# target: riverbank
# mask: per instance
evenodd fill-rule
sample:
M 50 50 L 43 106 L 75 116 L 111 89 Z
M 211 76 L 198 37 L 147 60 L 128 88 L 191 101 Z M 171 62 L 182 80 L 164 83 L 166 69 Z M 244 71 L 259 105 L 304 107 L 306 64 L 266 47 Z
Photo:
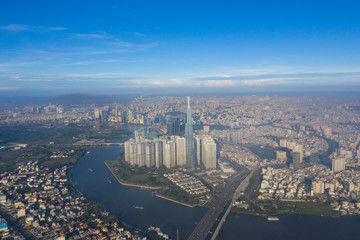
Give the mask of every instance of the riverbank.
M 118 178 L 114 172 L 113 172 L 111 167 L 110 167 L 106 161 L 104 161 L 104 162 L 106 166 L 112 174 L 117 180 L 119 183 L 120 184 L 124 186 L 136 187 L 139 188 L 143 189 L 158 190 L 162 188 L 160 187 L 154 187 L 142 185 L 132 184 L 123 182 L 122 180 Z
M 107 211 L 106 206 L 102 203 L 100 202 L 87 197 L 77 189 L 74 182 L 73 181 L 73 168 L 77 162 L 81 159 L 80 158 L 73 164 L 69 165 L 69 170 L 67 173 L 68 184 L 67 186 L 71 195 L 71 196 L 80 197 L 85 197 L 85 201 L 90 205 L 82 218 L 83 219 L 90 219 L 91 213 L 95 213 L 95 215 L 100 216 L 104 223 L 105 222 L 110 222 L 115 223 L 120 227 L 127 229 L 127 231 L 134 233 L 134 232 L 138 232 L 142 234 L 148 234 L 146 230 L 137 227 L 129 224 L 112 214 L 108 214 Z M 85 157 L 86 155 L 90 153 L 91 152 L 87 152 L 84 148 L 84 152 L 81 158 Z
M 242 208 L 233 207 L 231 211 L 237 214 L 242 214 L 256 216 L 265 217 L 279 215 L 292 215 L 290 214 L 307 215 L 322 216 L 333 217 L 338 215 L 334 214 L 326 203 L 322 203 L 307 201 L 303 202 L 293 201 L 269 200 L 264 201 L 260 201 L 249 205 L 248 209 Z
M 161 195 L 157 194 L 155 194 L 155 196 L 169 201 L 179 204 L 184 205 L 184 206 L 192 208 L 196 206 L 197 205 L 191 205 L 177 201 L 173 199 L 165 197 Z
M 194 223 L 199 221 L 204 215 L 207 209 L 202 207 L 196 207 L 190 208 L 180 204 L 176 204 L 169 201 L 165 201 L 152 195 L 153 190 L 141 190 L 138 188 L 128 187 L 118 184 L 109 169 L 104 164 L 104 160 L 113 160 L 120 154 L 121 148 L 116 147 L 110 148 L 101 147 L 90 149 L 91 153 L 86 156 L 77 163 L 73 170 L 73 180 L 78 188 L 84 195 L 105 205 L 110 214 L 114 214 L 117 218 L 133 226 L 139 227 L 144 230 L 150 226 L 156 226 L 168 234 L 171 239 L 176 239 L 178 228 L 180 235 L 179 240 L 185 240 L 192 232 L 195 226 Z M 219 240 L 236 240 L 238 236 L 243 236 L 244 239 L 269 239 L 269 238 L 282 240 L 291 239 L 300 235 L 304 239 L 321 239 L 325 237 L 329 240 L 346 239 L 351 239 L 350 237 L 346 238 L 344 231 L 349 232 L 353 237 L 359 234 L 359 223 L 360 217 L 353 216 L 337 218 L 321 217 L 310 215 L 288 214 L 278 215 L 280 221 L 269 222 L 266 218 L 262 217 L 236 214 L 230 213 L 225 224 L 219 234 Z M 145 208 L 140 210 L 131 206 L 140 206 Z M 91 167 L 94 171 L 92 174 L 87 170 Z M 169 216 L 176 216 L 176 218 L 169 218 Z M 108 179 L 114 183 L 109 184 Z M 91 218 L 97 218 L 97 216 Z
M 154 190 L 159 190 L 163 188 L 164 187 L 154 187 L 143 185 L 127 183 L 123 181 L 114 173 L 112 168 L 110 167 L 108 162 L 104 161 L 104 162 L 106 166 L 112 174 L 117 180 L 121 185 L 126 186 L 135 187 L 143 189 Z M 194 205 L 182 202 L 159 194 L 155 193 L 155 196 L 175 203 L 183 205 L 191 208 L 197 206 L 195 205 Z

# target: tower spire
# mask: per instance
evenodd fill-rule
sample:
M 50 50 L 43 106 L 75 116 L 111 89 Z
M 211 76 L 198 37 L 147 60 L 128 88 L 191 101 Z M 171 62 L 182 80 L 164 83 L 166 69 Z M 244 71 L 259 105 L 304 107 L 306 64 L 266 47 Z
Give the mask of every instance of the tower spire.
M 187 120 L 185 125 L 185 129 L 186 147 L 186 164 L 187 168 L 191 169 L 194 168 L 195 164 L 194 159 L 194 147 L 193 130 L 193 126 L 191 114 L 190 101 L 190 96 L 188 96 L 188 103 L 187 116 Z

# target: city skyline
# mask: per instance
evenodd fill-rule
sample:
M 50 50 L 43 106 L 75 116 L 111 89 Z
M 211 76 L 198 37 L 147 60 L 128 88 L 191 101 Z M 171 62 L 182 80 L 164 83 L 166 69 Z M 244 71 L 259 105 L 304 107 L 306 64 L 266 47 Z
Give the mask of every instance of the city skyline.
M 356 216 L 360 216 L 360 140 L 359 136 L 360 104 L 359 97 L 327 96 L 268 96 L 249 95 L 245 96 L 191 96 L 191 103 L 181 96 L 129 97 L 119 101 L 110 97 L 108 101 L 95 103 L 68 105 L 50 102 L 43 98 L 41 102 L 11 103 L 1 109 L 0 114 L 2 130 L 0 188 L 0 203 L 5 212 L 0 219 L 1 235 L 64 238 L 125 237 L 135 239 L 153 239 L 155 234 L 168 236 L 172 239 L 180 233 L 180 239 L 207 239 L 210 229 L 212 238 L 231 239 L 241 235 L 261 239 L 274 238 L 291 239 L 297 231 L 303 232 L 301 238 L 314 239 L 327 233 L 337 238 L 347 232 L 348 239 L 358 235 Z M 186 139 L 184 135 L 184 123 L 190 124 L 195 142 L 196 168 L 186 168 Z M 305 217 L 308 213 L 317 218 L 312 222 Z M 333 225 L 329 233 L 329 219 L 334 220 Z M 99 208 L 96 202 L 104 204 L 107 209 Z M 13 229 L 15 219 L 19 224 L 17 229 Z M 317 225 L 312 231 L 300 231 L 309 228 Z M 275 230 L 267 224 L 278 224 Z M 140 229 L 134 232 L 129 225 Z M 200 208 L 206 204 L 212 205 L 208 208 Z M 267 217 L 268 223 L 258 216 Z M 220 215 L 225 207 L 225 215 Z M 244 216 L 245 222 L 239 221 Z
M 269 3 L 265 1 L 249 2 L 226 1 L 219 4 L 215 2 L 170 2 L 166 1 L 150 2 L 144 1 L 102 2 L 96 1 L 58 2 L 29 2 L 23 1 L 5 1 L 0 11 L 2 18 L 0 22 L 1 51 L 0 62 L 0 91 L 1 95 L 28 94 L 97 93 L 102 94 L 185 92 L 237 92 L 252 91 L 256 92 L 299 91 L 359 91 L 360 64 L 359 51 L 360 23 L 357 11 L 359 4 L 354 1 L 346 1 L 339 4 L 333 0 L 324 4 L 305 1 L 294 3 L 279 1 Z
M 135 130 L 135 138 L 125 142 L 125 161 L 129 163 L 131 166 L 148 167 L 154 167 L 159 168 L 163 166 L 167 168 L 184 167 L 191 171 L 197 168 L 213 169 L 217 169 L 217 163 L 216 144 L 212 137 L 209 135 L 209 125 L 207 131 L 204 130 L 207 134 L 194 135 L 193 126 L 193 121 L 191 113 L 190 98 L 188 95 L 187 100 L 187 110 L 185 128 L 185 136 L 179 132 L 169 131 L 168 122 L 166 134 L 159 138 L 158 134 L 150 134 L 150 128 Z M 95 118 L 100 119 L 100 115 Z M 128 119 L 128 121 L 132 121 L 132 119 Z

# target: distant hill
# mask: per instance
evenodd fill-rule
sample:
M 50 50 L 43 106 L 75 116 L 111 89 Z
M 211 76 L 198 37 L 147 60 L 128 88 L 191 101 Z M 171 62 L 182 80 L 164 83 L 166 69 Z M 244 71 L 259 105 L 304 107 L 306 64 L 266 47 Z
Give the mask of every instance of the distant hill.
M 124 98 L 116 96 L 103 96 L 87 94 L 68 94 L 64 95 L 60 95 L 49 99 L 49 103 L 50 102 L 54 104 L 58 104 L 66 106 L 77 106 L 84 105 L 99 104 L 103 104 L 112 103 L 116 101 L 121 102 L 125 100 Z

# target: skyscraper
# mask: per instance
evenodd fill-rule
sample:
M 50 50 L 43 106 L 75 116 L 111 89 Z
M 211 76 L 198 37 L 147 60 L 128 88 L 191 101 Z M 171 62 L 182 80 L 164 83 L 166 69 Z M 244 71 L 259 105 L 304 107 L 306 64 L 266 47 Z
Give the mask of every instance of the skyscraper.
M 176 167 L 176 159 L 175 142 L 173 141 L 168 141 L 164 144 L 163 149 L 163 165 L 168 168 L 171 168 Z
M 194 150 L 195 148 L 194 152 L 197 166 L 200 166 L 201 164 L 201 138 L 200 136 L 196 136 L 195 139 L 195 145 Z
M 115 111 L 115 120 L 117 123 L 119 119 L 118 116 L 118 106 L 116 102 Z
M 201 162 L 204 168 L 207 169 L 216 169 L 217 162 L 216 159 L 216 144 L 214 140 L 208 135 L 204 136 L 203 136 L 201 140 Z
M 182 167 L 182 166 L 186 165 L 186 142 L 185 138 L 181 137 L 177 137 L 175 138 L 176 146 L 177 164 L 178 167 Z
M 155 142 L 155 164 L 156 168 L 158 168 L 162 166 L 163 164 L 163 146 L 164 144 L 162 143 L 166 141 L 164 140 L 156 139 Z
M 155 165 L 155 144 L 154 142 L 150 142 L 145 144 L 145 166 L 147 167 L 151 167 Z
M 333 172 L 339 172 L 345 170 L 345 159 L 343 158 L 336 158 L 332 160 L 332 168 Z
M 180 122 L 179 118 L 175 117 L 177 118 L 170 119 L 167 124 L 167 135 L 179 135 L 180 133 Z
M 193 128 L 191 113 L 190 102 L 190 98 L 188 95 L 188 102 L 187 117 L 187 121 L 185 127 L 186 148 L 186 167 L 189 168 L 194 168 L 195 164 L 194 151 L 194 147 Z
M 298 152 L 292 152 L 293 164 L 294 169 L 297 170 L 301 168 L 303 164 L 302 163 L 302 153 Z
M 242 135 L 241 130 L 234 130 L 236 131 L 232 131 L 230 134 L 231 141 L 229 141 L 233 144 L 240 144 L 242 139 Z

